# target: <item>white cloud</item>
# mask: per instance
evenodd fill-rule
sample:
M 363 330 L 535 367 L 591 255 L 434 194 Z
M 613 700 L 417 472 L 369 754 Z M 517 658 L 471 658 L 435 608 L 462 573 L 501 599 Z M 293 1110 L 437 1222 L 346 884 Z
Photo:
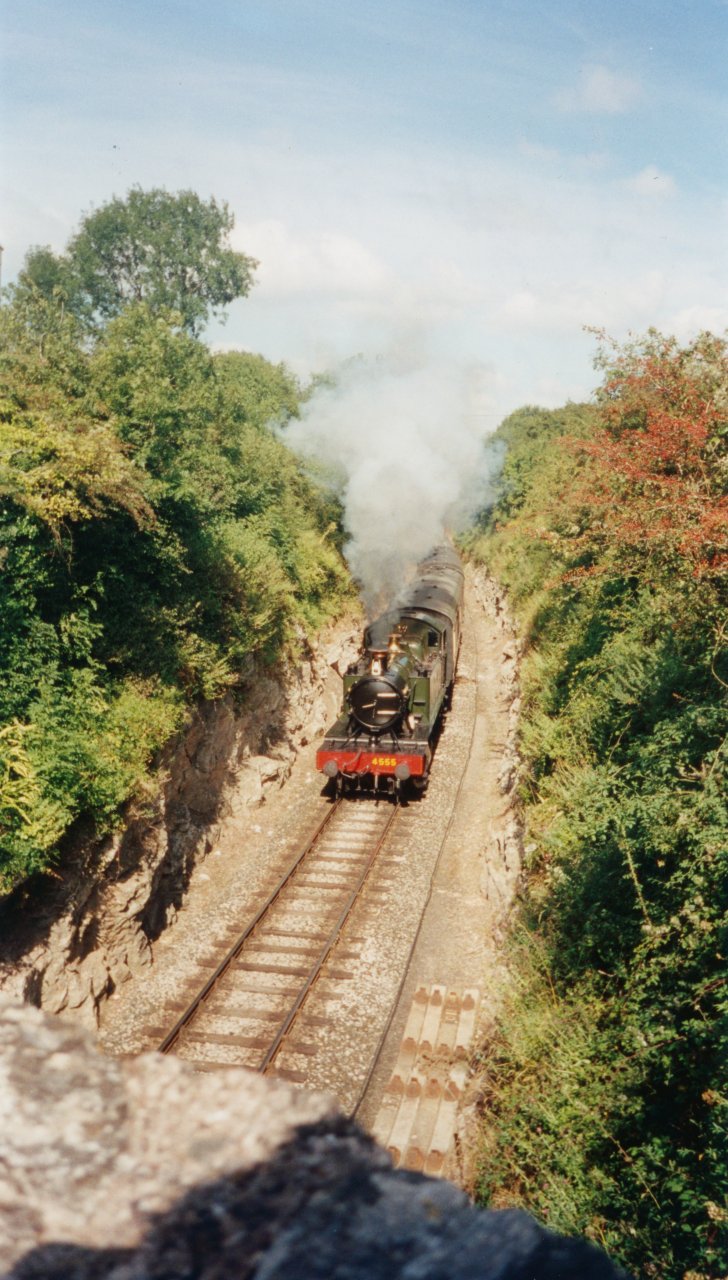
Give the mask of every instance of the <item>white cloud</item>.
M 258 284 L 266 293 L 284 296 L 303 293 L 342 296 L 378 294 L 389 286 L 390 282 L 385 265 L 356 238 L 334 230 L 306 234 L 298 233 L 282 220 L 271 219 L 254 223 L 238 223 L 231 239 L 235 247 L 259 259 Z
M 569 282 L 557 289 L 550 289 L 542 283 L 541 287 L 514 291 L 506 296 L 499 310 L 499 317 L 504 325 L 513 331 L 574 333 L 584 326 L 605 327 L 611 330 L 649 324 L 663 304 L 667 287 L 664 272 L 652 270 L 629 277 L 607 281 L 597 271 L 589 282 Z
M 721 307 L 694 305 L 678 311 L 672 316 L 667 329 L 681 340 L 688 340 L 697 333 L 704 330 L 719 334 L 728 330 L 728 307 Z
M 642 96 L 642 87 L 636 79 L 611 70 L 602 65 L 587 65 L 581 71 L 577 85 L 563 90 L 556 96 L 556 103 L 564 111 L 603 114 L 621 114 L 629 111 L 638 103 Z
M 546 319 L 541 301 L 532 290 L 518 290 L 506 298 L 502 308 L 503 318 L 517 325 L 539 325 L 541 316 Z
M 555 168 L 567 173 L 576 172 L 600 172 L 609 168 L 611 158 L 607 152 L 595 150 L 581 153 L 570 153 L 522 138 L 518 146 L 519 153 L 527 160 L 551 170 Z
M 627 183 L 628 188 L 642 196 L 659 199 L 672 196 L 676 191 L 676 184 L 671 175 L 661 172 L 655 165 L 648 165 L 631 179 Z

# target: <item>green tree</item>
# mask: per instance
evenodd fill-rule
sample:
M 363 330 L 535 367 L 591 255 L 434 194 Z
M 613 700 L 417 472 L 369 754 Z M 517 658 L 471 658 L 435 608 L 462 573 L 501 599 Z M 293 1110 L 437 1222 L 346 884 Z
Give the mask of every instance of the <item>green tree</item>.
M 24 310 L 26 318 L 51 303 L 58 304 L 62 311 L 68 308 L 73 312 L 79 309 L 81 302 L 78 292 L 78 282 L 74 279 L 70 262 L 66 257 L 54 254 L 49 246 L 35 246 L 27 252 L 23 269 L 12 291 L 16 305 Z
M 0 307 L 0 897 L 22 878 L 51 865 L 66 832 L 81 816 L 105 832 L 118 821 L 120 805 L 143 790 L 152 759 L 199 697 L 213 698 L 234 687 L 242 697 L 252 658 L 269 664 L 295 652 L 303 636 L 331 615 L 350 586 L 338 549 L 341 532 L 329 500 L 318 492 L 276 431 L 268 428 L 298 412 L 300 389 L 289 371 L 245 352 L 216 356 L 183 325 L 181 313 L 136 300 L 122 307 L 91 343 L 69 304 L 61 274 L 49 269 L 10 294 L 8 305 Z
M 181 314 L 183 326 L 192 334 L 199 334 L 208 319 L 238 297 L 246 296 L 252 284 L 256 260 L 232 249 L 228 241 L 235 222 L 226 202 L 204 201 L 190 189 L 172 194 L 158 187 L 147 191 L 135 186 L 124 199 L 116 198 L 87 215 L 68 245 L 65 255 L 55 256 L 47 246 L 30 250 L 16 288 L 19 296 L 38 294 L 47 298 L 56 298 L 95 329 L 119 314 L 129 302 L 145 302 L 152 310 L 171 309 Z
M 269 427 L 272 423 L 283 423 L 293 416 L 297 416 L 301 397 L 301 390 L 294 376 L 284 364 L 273 365 L 261 355 L 243 351 L 230 351 L 214 355 L 214 361 L 220 383 L 225 387 L 229 403 L 235 406 L 236 418 L 259 428 Z

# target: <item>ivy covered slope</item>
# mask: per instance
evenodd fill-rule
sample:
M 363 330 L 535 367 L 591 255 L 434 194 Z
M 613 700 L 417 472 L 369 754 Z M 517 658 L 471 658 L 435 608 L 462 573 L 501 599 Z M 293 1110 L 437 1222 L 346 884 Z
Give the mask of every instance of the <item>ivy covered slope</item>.
M 301 393 L 290 373 L 257 356 L 234 352 L 214 356 L 196 335 L 203 309 L 230 298 L 237 256 L 223 246 L 230 220 L 208 226 L 210 210 L 189 193 L 137 192 L 129 225 L 123 220 L 124 202 L 112 202 L 115 253 L 103 242 L 111 266 L 131 260 L 147 214 L 159 239 L 166 215 L 174 226 L 166 247 L 154 243 L 155 272 L 115 277 L 100 253 L 91 274 L 89 236 L 79 233 L 62 259 L 36 249 L 0 314 L 0 891 L 49 864 L 72 822 L 85 815 L 102 833 L 117 823 L 122 802 L 143 790 L 150 760 L 199 697 L 214 698 L 237 684 L 249 654 L 271 662 L 291 649 L 302 630 L 316 628 L 349 589 L 337 544 L 337 514 L 269 426 L 296 413 Z M 199 253 L 192 231 L 205 236 L 209 280 L 202 286 L 183 268 L 180 223 Z M 159 291 L 165 250 L 167 275 L 183 284 Z M 79 240 L 84 251 L 80 266 L 73 258 Z
M 726 1275 L 728 1230 L 728 1006 L 726 912 L 728 893 L 728 618 L 726 606 L 728 559 L 728 363 L 725 342 L 708 334 L 686 347 L 653 332 L 625 348 L 604 345 L 599 362 L 605 377 L 592 405 L 516 412 L 499 429 L 508 449 L 501 498 L 473 546 L 507 586 L 526 638 L 521 737 L 528 886 L 513 946 L 514 994 L 486 1057 L 482 1197 L 490 1203 L 524 1205 L 558 1230 L 587 1233 L 638 1274 L 669 1280 Z

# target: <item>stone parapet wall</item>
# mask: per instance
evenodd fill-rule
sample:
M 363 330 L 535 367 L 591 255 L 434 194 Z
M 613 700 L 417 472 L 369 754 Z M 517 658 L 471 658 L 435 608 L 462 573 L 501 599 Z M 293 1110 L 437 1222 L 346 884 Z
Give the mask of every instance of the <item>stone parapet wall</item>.
M 618 1280 L 621 1274 L 591 1244 L 552 1235 L 521 1211 L 476 1211 L 462 1192 L 446 1182 L 393 1170 L 387 1155 L 323 1095 L 302 1092 L 239 1069 L 199 1075 L 182 1062 L 153 1055 L 121 1060 L 100 1056 L 83 1030 L 33 1009 L 0 1004 L 0 1268 L 8 1280 L 148 1280 L 152 1277 L 188 1277 L 200 1280 L 573 1280 Z

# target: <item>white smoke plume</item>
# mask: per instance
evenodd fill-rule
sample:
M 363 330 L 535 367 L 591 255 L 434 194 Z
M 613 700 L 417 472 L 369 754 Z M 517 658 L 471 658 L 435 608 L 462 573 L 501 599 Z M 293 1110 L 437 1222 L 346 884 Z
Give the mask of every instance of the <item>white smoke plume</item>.
M 301 418 L 286 425 L 286 442 L 302 456 L 319 460 L 331 468 L 341 484 L 348 541 L 344 550 L 370 616 L 386 607 L 404 587 L 418 561 L 450 535 L 461 531 L 490 498 L 491 482 L 500 465 L 501 451 L 487 446 L 488 372 L 482 365 L 460 368 L 415 359 L 400 352 L 370 361 L 358 357 L 337 374 L 335 386 L 320 386 L 303 407 Z

